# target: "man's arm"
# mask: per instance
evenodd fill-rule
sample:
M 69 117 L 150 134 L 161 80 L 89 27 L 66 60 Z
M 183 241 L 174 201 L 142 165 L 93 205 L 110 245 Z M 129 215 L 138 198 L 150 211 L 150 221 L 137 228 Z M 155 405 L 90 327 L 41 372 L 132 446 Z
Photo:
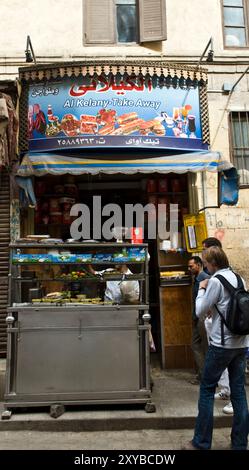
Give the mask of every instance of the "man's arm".
M 90 273 L 94 275 L 96 274 L 96 272 L 93 268 L 92 265 L 88 264 L 90 265 L 87 265 L 87 267 Z
M 220 297 L 222 287 L 221 284 L 218 279 L 212 278 L 208 281 L 207 289 L 200 288 L 196 299 L 196 313 L 197 317 L 205 316 L 214 306 L 218 301 Z

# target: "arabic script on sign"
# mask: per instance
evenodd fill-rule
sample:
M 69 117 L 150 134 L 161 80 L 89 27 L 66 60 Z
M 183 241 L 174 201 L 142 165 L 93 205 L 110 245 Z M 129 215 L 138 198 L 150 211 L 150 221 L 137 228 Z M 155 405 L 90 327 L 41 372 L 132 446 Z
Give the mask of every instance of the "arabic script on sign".
M 93 91 L 100 92 L 105 92 L 109 90 L 115 91 L 122 94 L 126 91 L 144 91 L 145 85 L 145 81 L 144 77 L 135 78 L 127 77 L 121 80 L 120 83 L 116 83 L 113 75 L 108 81 L 108 77 L 100 76 L 98 81 L 92 78 L 89 85 L 79 85 L 73 84 L 69 92 L 69 96 L 75 97 L 84 96 L 88 92 Z M 150 92 L 152 88 L 152 83 L 150 79 L 147 82 L 147 88 Z

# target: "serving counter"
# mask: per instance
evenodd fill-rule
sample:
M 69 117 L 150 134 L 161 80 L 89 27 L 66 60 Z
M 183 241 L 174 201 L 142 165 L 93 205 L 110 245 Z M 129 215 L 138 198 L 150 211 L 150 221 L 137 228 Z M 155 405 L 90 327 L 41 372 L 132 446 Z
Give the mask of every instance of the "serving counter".
M 50 406 L 51 417 L 58 411 L 57 415 L 64 411 L 64 405 L 123 403 L 144 403 L 146 412 L 155 411 L 155 405 L 151 402 L 150 371 L 149 321 L 148 306 L 142 299 L 135 305 L 121 304 L 95 304 L 73 303 L 71 299 L 49 305 L 38 301 L 34 303 L 14 303 L 8 308 L 7 325 L 8 342 L 7 355 L 6 388 L 3 419 L 8 419 L 15 407 Z M 147 268 L 147 255 L 141 263 L 145 268 L 142 278 L 145 279 Z M 21 271 L 14 270 L 14 276 L 20 280 Z M 146 296 L 141 289 L 141 294 L 146 300 Z M 139 279 L 142 284 L 141 273 Z

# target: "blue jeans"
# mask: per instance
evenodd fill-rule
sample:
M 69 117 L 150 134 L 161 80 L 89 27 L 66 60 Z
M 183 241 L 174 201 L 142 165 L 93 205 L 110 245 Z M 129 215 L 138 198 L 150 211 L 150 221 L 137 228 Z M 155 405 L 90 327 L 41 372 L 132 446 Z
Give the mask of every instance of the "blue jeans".
M 198 406 L 199 413 L 196 422 L 194 436 L 192 442 L 195 447 L 199 449 L 207 450 L 211 448 L 213 428 L 213 413 L 215 389 L 223 371 L 228 368 L 231 393 L 231 399 L 234 411 L 231 439 L 232 449 L 237 450 L 246 450 L 249 430 L 249 418 L 247 401 L 245 389 L 245 367 L 247 348 L 235 349 L 227 349 L 210 345 L 208 349 L 204 366 L 203 375 L 200 387 L 200 392 Z

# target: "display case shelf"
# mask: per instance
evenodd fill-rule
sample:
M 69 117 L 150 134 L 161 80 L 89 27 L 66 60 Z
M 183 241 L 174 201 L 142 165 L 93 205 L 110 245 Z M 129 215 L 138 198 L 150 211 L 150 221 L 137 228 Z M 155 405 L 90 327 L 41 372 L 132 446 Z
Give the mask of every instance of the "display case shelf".
M 89 265 L 87 264 L 96 265 L 117 265 L 121 264 L 125 265 L 140 264 L 144 264 L 144 260 L 140 261 L 103 261 L 97 262 L 93 261 L 81 262 L 83 261 L 69 262 L 18 262 L 14 262 L 13 265 L 16 266 L 41 266 L 45 265 L 52 266 L 56 266 L 67 265 L 65 266 L 72 265 Z
M 24 282 L 55 282 L 76 283 L 83 283 L 87 281 L 96 281 L 100 282 L 124 280 L 143 280 L 145 279 L 145 275 L 137 275 L 133 274 L 135 275 L 127 275 L 121 276 L 115 275 L 111 276 L 87 276 L 81 279 L 66 279 L 60 278 L 48 279 L 40 278 L 42 279 L 32 278 L 27 278 L 15 277 L 11 278 L 15 281 Z
M 105 248 L 103 249 L 110 248 L 116 249 L 129 248 L 146 248 L 149 246 L 145 243 L 135 244 L 125 242 L 119 243 L 113 243 L 105 242 L 107 243 L 99 242 L 85 242 L 83 241 L 78 243 L 55 243 L 57 242 L 51 243 L 44 243 L 38 242 L 34 243 L 20 242 L 13 243 L 9 245 L 10 249 L 14 248 L 15 249 L 33 248 L 36 249 L 48 249 L 56 247 L 57 248 L 68 248 L 72 249 L 77 248 L 75 249 L 82 248 L 91 248 L 96 251 L 100 248 Z

